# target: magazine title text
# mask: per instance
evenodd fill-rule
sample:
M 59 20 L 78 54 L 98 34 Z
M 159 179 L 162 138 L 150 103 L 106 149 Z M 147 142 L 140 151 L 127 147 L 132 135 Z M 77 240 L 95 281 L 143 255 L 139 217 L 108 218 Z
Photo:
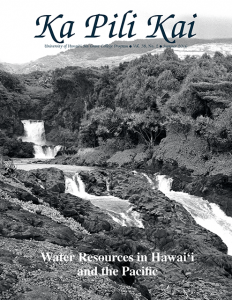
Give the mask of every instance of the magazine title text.
M 109 19 L 107 15 L 101 14 L 92 15 L 88 17 L 85 23 L 88 33 L 84 38 L 96 38 L 100 37 L 101 29 L 107 25 L 109 29 L 108 37 L 112 38 L 116 36 L 120 38 L 127 36 L 129 38 L 136 36 L 135 25 L 137 14 L 130 10 L 129 10 L 120 18 L 116 12 L 113 17 L 113 21 Z M 168 37 L 165 27 L 170 27 L 170 21 L 175 18 L 175 14 L 172 14 L 167 17 L 160 15 L 154 15 L 150 17 L 147 22 L 148 27 L 148 34 L 145 38 L 156 38 L 159 32 L 167 43 L 176 43 L 175 38 L 181 38 L 185 36 L 191 38 L 197 34 L 193 33 L 195 21 L 186 24 L 187 22 L 182 20 L 175 23 L 172 28 L 171 33 L 169 33 L 170 37 Z M 64 38 L 70 38 L 75 35 L 74 28 L 74 21 L 65 21 L 58 31 L 56 24 L 58 19 L 62 19 L 64 15 L 60 14 L 54 18 L 50 15 L 43 15 L 38 17 L 35 24 L 42 29 L 40 34 L 35 36 L 35 38 L 44 38 L 49 33 L 54 42 L 59 43 L 64 43 Z M 197 18 L 197 14 L 193 14 L 193 19 Z M 116 27 L 120 29 L 116 31 Z

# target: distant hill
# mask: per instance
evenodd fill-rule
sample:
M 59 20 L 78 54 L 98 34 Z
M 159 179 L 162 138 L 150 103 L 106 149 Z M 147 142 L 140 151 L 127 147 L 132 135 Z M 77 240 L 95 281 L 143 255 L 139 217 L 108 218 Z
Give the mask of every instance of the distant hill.
M 26 74 L 35 71 L 44 71 L 53 70 L 57 68 L 63 68 L 67 66 L 94 67 L 92 66 L 98 67 L 106 65 L 113 66 L 119 65 L 120 63 L 134 59 L 144 54 L 149 53 L 154 54 L 162 52 L 167 47 L 172 47 L 181 59 L 189 55 L 201 56 L 204 52 L 212 56 L 215 51 L 219 51 L 225 54 L 232 54 L 232 39 L 214 39 L 210 40 L 200 39 L 183 39 L 175 44 L 164 43 L 164 39 L 140 39 L 133 41 L 115 41 L 111 44 L 98 46 L 89 44 L 70 49 L 64 52 L 61 52 L 56 55 L 49 55 L 27 63 L 21 64 L 0 63 L 0 69 L 11 73 L 20 74 Z

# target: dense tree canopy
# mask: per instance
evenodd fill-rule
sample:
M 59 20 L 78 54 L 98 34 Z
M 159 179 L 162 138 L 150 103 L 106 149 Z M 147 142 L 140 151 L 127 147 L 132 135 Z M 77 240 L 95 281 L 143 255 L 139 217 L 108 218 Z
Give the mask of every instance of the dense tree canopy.
M 48 139 L 56 143 L 82 145 L 94 147 L 109 140 L 126 140 L 133 145 L 143 143 L 152 147 L 161 141 L 168 133 L 187 138 L 189 134 L 193 134 L 207 141 L 210 151 L 229 151 L 232 141 L 231 127 L 232 95 L 232 56 L 215 52 L 213 58 L 206 54 L 199 58 L 189 56 L 181 61 L 171 48 L 167 48 L 162 55 L 154 55 L 148 54 L 136 59 L 113 68 L 106 67 L 85 69 L 78 67 L 68 67 L 47 73 L 36 72 L 26 75 L 12 75 L 2 71 L 0 75 L 0 104 L 3 112 L 2 116 L 8 116 L 0 126 L 4 133 L 12 136 L 21 130 L 18 125 L 21 118 L 41 118 L 45 120 L 45 125 Z

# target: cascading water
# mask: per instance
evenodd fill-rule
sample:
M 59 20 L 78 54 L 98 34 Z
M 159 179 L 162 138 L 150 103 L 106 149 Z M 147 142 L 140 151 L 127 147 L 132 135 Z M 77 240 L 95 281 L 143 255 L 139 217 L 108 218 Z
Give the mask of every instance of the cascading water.
M 42 145 L 46 144 L 44 122 L 40 120 L 22 120 L 22 122 L 24 126 L 24 137 L 22 137 L 22 140 L 26 142 L 31 142 L 38 145 Z
M 22 120 L 22 122 L 24 126 L 24 136 L 23 136 L 21 141 L 34 143 L 34 146 L 35 158 L 46 158 L 44 159 L 54 158 L 59 150 L 60 150 L 61 146 L 46 145 L 47 143 L 45 136 L 44 121 L 40 120 Z
M 228 248 L 228 254 L 232 256 L 232 218 L 225 215 L 225 213 L 220 209 L 218 205 L 209 202 L 200 197 L 195 196 L 182 192 L 176 192 L 171 190 L 172 183 L 173 179 L 168 178 L 164 175 L 156 175 L 156 183 L 153 187 L 156 185 L 158 189 L 166 195 L 169 199 L 174 200 L 182 205 L 192 216 L 198 224 L 221 237 L 221 238 Z
M 144 228 L 142 221 L 140 219 L 140 215 L 138 212 L 134 211 L 129 201 L 120 199 L 116 197 L 112 196 L 97 196 L 86 193 L 85 186 L 78 173 L 77 173 L 71 178 L 66 176 L 65 185 L 66 183 L 65 192 L 74 195 L 86 200 L 90 200 L 94 205 L 99 207 L 107 211 L 107 213 L 111 216 L 114 221 L 118 223 L 122 226 L 133 226 L 137 227 Z

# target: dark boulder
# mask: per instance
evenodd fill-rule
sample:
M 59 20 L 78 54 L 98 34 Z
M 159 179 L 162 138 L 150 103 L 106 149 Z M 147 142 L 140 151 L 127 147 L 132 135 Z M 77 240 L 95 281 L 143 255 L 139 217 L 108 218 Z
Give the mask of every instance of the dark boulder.
M 31 170 L 27 172 L 19 170 L 17 172 L 17 178 L 22 181 L 25 185 L 29 187 L 31 186 L 38 185 L 48 191 L 58 193 L 64 193 L 65 189 L 65 179 L 63 171 L 60 170 L 56 168 L 48 168 L 44 169 L 41 169 Z

